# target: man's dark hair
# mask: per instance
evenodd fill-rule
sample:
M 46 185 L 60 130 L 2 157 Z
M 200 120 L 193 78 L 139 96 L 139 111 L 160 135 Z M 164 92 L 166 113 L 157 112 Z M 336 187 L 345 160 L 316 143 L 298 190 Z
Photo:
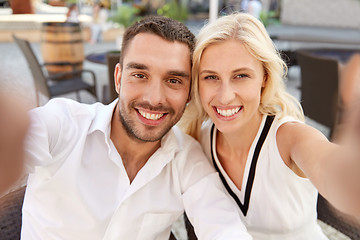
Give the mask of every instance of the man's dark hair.
M 137 34 L 142 33 L 150 33 L 158 35 L 164 39 L 172 42 L 177 41 L 184 43 L 189 46 L 191 57 L 192 60 L 192 55 L 194 48 L 195 43 L 194 36 L 188 28 L 182 23 L 172 19 L 160 16 L 149 16 L 133 24 L 132 26 L 128 27 L 124 34 L 123 39 L 121 52 L 120 59 L 120 64 L 122 67 L 124 58 L 127 49 L 131 41 Z

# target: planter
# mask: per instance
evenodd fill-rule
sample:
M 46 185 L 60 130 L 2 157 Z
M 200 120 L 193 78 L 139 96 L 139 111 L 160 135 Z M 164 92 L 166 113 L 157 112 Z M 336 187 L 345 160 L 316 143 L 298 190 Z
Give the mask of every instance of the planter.
M 54 6 L 59 6 L 63 7 L 66 6 L 66 5 L 65 1 L 57 0 L 49 0 L 48 3 L 49 5 Z
M 32 14 L 34 13 L 34 9 L 32 4 L 32 0 L 11 0 L 10 3 L 10 5 L 12 9 L 13 14 Z

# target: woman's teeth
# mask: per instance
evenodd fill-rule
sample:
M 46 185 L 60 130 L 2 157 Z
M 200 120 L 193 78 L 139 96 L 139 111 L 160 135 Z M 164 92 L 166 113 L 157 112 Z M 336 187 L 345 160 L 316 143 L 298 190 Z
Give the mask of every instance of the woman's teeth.
M 241 108 L 242 107 L 238 107 L 236 108 L 224 110 L 216 108 L 216 109 L 219 115 L 220 114 L 221 116 L 228 117 L 229 117 L 237 113 Z

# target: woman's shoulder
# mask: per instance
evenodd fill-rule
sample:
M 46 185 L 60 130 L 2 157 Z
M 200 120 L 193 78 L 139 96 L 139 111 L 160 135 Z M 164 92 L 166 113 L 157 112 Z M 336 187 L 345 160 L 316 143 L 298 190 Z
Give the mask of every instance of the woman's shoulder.
M 299 120 L 292 116 L 284 116 L 278 117 L 280 116 L 275 116 L 274 119 L 272 126 L 272 130 L 276 133 L 278 133 L 279 127 L 284 128 L 284 126 L 291 126 L 300 124 L 304 124 L 305 123 L 300 120 Z
M 210 131 L 212 127 L 214 124 L 211 119 L 207 119 L 209 120 L 204 121 L 201 126 L 201 133 Z

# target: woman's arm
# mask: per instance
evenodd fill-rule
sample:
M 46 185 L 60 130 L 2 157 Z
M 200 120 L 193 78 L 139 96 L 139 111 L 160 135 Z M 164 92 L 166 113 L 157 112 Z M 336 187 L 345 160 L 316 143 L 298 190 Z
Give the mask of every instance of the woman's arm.
M 349 125 L 350 132 L 343 129 L 341 144 L 336 144 L 328 141 L 326 137 L 319 131 L 314 128 L 304 124 L 298 123 L 285 123 L 279 129 L 277 135 L 278 146 L 282 157 L 285 163 L 296 173 L 301 176 L 303 175 L 310 179 L 313 184 L 324 197 L 336 207 L 340 210 L 355 216 L 360 216 L 360 150 L 360 137 L 359 126 Z M 360 122 L 360 112 L 357 116 L 357 122 Z

